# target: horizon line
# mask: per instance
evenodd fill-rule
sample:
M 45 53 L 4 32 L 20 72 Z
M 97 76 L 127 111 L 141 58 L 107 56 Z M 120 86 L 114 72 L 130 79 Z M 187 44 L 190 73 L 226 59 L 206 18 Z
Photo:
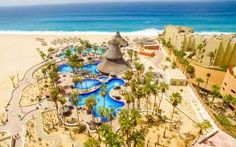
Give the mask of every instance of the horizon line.
M 107 4 L 112 3 L 148 3 L 146 2 L 152 3 L 150 2 L 159 3 L 171 3 L 175 2 L 176 3 L 183 2 L 187 3 L 198 2 L 206 3 L 205 2 L 235 2 L 234 0 L 223 0 L 225 1 L 217 0 L 208 0 L 204 1 L 200 0 L 190 0 L 192 1 L 186 0 L 177 0 L 179 1 L 173 0 L 161 0 L 157 1 L 153 0 L 146 0 L 136 1 L 132 0 L 129 0 L 125 1 L 103 1 L 97 2 L 99 1 L 89 2 L 88 1 L 82 2 L 83 1 L 79 2 L 72 2 L 58 3 L 38 4 L 29 4 L 23 5 L 19 4 L 15 5 L 5 5 L 1 6 L 0 4 L 0 8 L 4 8 L 19 7 L 27 7 L 44 6 L 53 6 L 62 5 L 79 4 L 102 4 L 109 3 Z

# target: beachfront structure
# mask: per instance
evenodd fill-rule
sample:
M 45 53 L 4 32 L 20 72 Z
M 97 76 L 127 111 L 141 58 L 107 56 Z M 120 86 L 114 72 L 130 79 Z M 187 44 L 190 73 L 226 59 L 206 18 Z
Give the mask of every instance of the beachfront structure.
M 166 83 L 168 83 L 169 85 L 176 86 L 186 86 L 187 82 L 187 80 L 185 76 L 182 72 L 182 71 L 176 68 L 174 69 L 168 69 L 165 71 L 167 74 L 166 79 L 165 77 Z
M 130 65 L 123 59 L 123 56 L 120 49 L 121 47 L 125 47 L 128 46 L 128 42 L 124 39 L 121 36 L 119 32 L 117 32 L 115 36 L 108 42 L 109 46 L 109 48 L 105 54 L 103 59 L 102 62 L 99 63 L 97 69 L 102 73 L 108 75 L 113 74 L 115 75 L 120 74 L 124 72 L 129 69 L 130 69 Z
M 155 41 L 153 39 L 147 38 L 141 38 L 143 39 L 138 39 L 134 42 L 136 42 L 136 46 L 139 50 L 139 54 L 145 56 L 147 56 L 151 57 L 155 56 L 155 51 L 159 50 L 160 49 L 160 45 Z
M 170 26 L 166 26 L 162 35 L 163 39 L 167 42 L 168 42 L 172 45 L 174 49 L 185 51 L 195 51 L 195 56 L 192 58 L 196 60 L 195 61 L 204 66 L 228 66 L 236 64 L 236 35 L 234 34 L 211 35 L 207 35 L 197 34 L 193 33 L 193 29 L 188 27 L 172 26 L 168 25 Z M 200 49 L 199 46 L 203 46 Z
M 232 67 L 228 68 L 227 73 L 225 75 L 221 88 L 221 94 L 224 95 L 230 95 L 234 97 L 236 97 L 236 66 L 230 66 Z

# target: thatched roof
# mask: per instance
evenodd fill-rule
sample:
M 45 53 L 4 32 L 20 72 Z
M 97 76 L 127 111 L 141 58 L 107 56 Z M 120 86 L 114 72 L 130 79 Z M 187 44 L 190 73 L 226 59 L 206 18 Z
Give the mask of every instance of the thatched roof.
M 110 47 L 109 48 L 105 54 L 105 58 L 109 58 L 107 59 L 113 60 L 122 59 L 123 56 L 120 50 L 119 42 L 116 40 L 112 40 L 108 43 L 110 43 Z
M 114 37 L 113 37 L 111 41 L 109 41 L 109 48 L 105 54 L 104 59 L 98 65 L 98 67 L 97 67 L 100 72 L 104 74 L 118 74 L 123 72 L 129 69 L 130 67 L 130 66 L 123 58 L 123 56 L 120 50 L 120 45 L 128 45 L 128 42 L 122 38 L 119 32 L 118 31 Z
M 107 75 L 112 74 L 120 74 L 124 72 L 129 69 L 130 69 L 130 65 L 125 61 L 123 59 L 117 60 L 113 61 L 115 60 L 110 60 L 105 58 L 102 62 L 98 64 L 98 67 L 97 67 L 100 72 Z

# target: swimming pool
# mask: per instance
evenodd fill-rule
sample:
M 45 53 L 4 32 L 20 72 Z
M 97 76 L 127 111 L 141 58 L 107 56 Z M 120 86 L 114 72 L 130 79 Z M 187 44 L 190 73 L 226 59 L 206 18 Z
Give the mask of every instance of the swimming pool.
M 79 82 L 75 84 L 75 87 L 82 90 L 90 89 L 91 88 L 99 85 L 102 84 L 101 82 L 95 79 L 84 79 L 81 83 Z
M 92 48 L 87 49 L 83 50 L 83 53 L 85 54 L 94 53 L 92 54 L 103 55 L 106 51 L 106 49 L 105 48 L 101 48 L 101 47 L 96 50 L 96 51 Z M 63 52 L 59 54 L 60 59 L 63 60 L 64 59 L 66 55 L 65 56 L 65 51 L 63 51 Z M 70 50 L 72 55 L 76 53 L 76 51 L 74 47 L 71 47 Z
M 74 70 L 72 67 L 67 64 L 63 64 L 58 67 L 59 72 L 64 73 L 72 73 Z
M 87 64 L 82 67 L 83 72 L 84 71 L 88 71 L 93 74 L 97 75 L 101 74 L 97 71 L 97 66 L 99 62 L 97 62 L 93 64 Z M 63 64 L 58 67 L 59 72 L 64 73 L 71 73 L 75 70 L 68 64 Z
M 99 55 L 103 55 L 106 51 L 106 49 L 104 48 L 100 48 L 102 47 L 98 48 L 95 52 L 94 48 L 90 48 L 83 50 L 83 54 L 84 53 L 86 54 L 91 53 Z
M 109 108 L 113 108 L 113 114 L 117 115 L 116 114 L 116 110 L 117 110 L 124 106 L 125 103 L 121 101 L 118 101 L 114 99 L 110 96 L 110 91 L 115 88 L 115 87 L 124 85 L 125 83 L 123 79 L 115 78 L 113 78 L 106 82 L 107 87 L 105 99 L 105 107 L 111 109 Z M 93 96 L 96 98 L 97 104 L 93 109 L 93 110 L 95 117 L 99 117 L 101 118 L 101 116 L 99 112 L 99 108 L 103 106 L 104 104 L 104 99 L 100 93 L 101 93 L 101 88 L 100 86 L 97 90 L 88 93 L 82 94 L 81 94 L 77 97 L 79 97 L 79 106 L 84 106 L 85 104 L 85 100 L 90 97 Z M 103 118 L 101 119 L 106 120 L 108 118 Z M 99 85 L 101 86 L 101 84 Z
M 98 62 L 97 62 L 93 64 L 87 64 L 82 67 L 82 70 L 86 71 L 90 71 L 88 72 L 92 73 L 96 75 L 99 75 L 100 74 L 97 70 L 97 68 Z
M 75 87 L 82 90 L 89 89 L 96 86 L 99 86 L 99 88 L 91 92 L 87 93 L 81 94 L 78 96 L 79 100 L 79 106 L 84 106 L 85 104 L 85 100 L 90 97 L 93 96 L 96 98 L 97 104 L 93 109 L 94 116 L 96 117 L 100 117 L 102 120 L 103 121 L 107 121 L 107 118 L 102 118 L 99 112 L 99 108 L 103 106 L 104 104 L 104 99 L 100 93 L 101 93 L 101 86 L 105 81 L 106 87 L 107 85 L 105 100 L 105 107 L 111 109 L 111 108 L 114 110 L 113 113 L 116 117 L 116 111 L 121 108 L 125 105 L 125 103 L 121 101 L 118 101 L 114 99 L 110 96 L 110 91 L 115 88 L 119 86 L 123 86 L 125 83 L 123 79 L 117 78 L 111 78 L 109 81 L 107 76 L 102 76 L 98 77 L 98 80 L 94 79 L 85 79 L 81 82 L 83 83 L 76 83 Z M 99 72 L 97 72 L 97 63 L 94 64 L 88 64 L 83 67 L 82 66 L 82 70 L 88 71 L 95 74 L 95 75 L 99 75 Z M 59 67 L 59 71 L 63 73 L 66 72 L 73 72 L 73 68 L 71 68 L 68 64 L 64 64 L 60 66 Z

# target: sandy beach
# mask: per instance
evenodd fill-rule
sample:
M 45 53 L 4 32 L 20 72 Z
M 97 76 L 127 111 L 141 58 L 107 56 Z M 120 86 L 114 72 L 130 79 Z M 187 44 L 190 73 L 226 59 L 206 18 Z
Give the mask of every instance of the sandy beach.
M 30 34 L 0 34 L 0 70 L 1 68 L 0 77 L 0 98 L 1 96 L 0 103 L 0 113 L 4 113 L 4 108 L 8 102 L 11 96 L 11 91 L 13 90 L 13 86 L 10 79 L 10 76 L 15 76 L 15 84 L 17 81 L 17 73 L 20 80 L 26 71 L 31 67 L 38 63 L 42 61 L 36 49 L 37 48 L 44 50 L 48 49 L 50 47 L 56 47 L 49 42 L 57 38 L 70 37 L 75 37 L 73 36 L 79 37 L 82 39 L 88 40 L 92 43 L 100 44 L 107 41 L 111 38 L 112 34 L 90 34 L 86 35 L 86 34 L 79 35 L 71 34 L 72 35 L 66 34 L 61 35 L 43 34 L 38 35 Z M 35 39 L 38 38 L 42 38 L 47 42 L 48 46 L 43 46 L 40 42 Z M 138 36 L 132 34 L 128 36 L 129 39 L 133 39 L 137 37 L 142 37 Z

